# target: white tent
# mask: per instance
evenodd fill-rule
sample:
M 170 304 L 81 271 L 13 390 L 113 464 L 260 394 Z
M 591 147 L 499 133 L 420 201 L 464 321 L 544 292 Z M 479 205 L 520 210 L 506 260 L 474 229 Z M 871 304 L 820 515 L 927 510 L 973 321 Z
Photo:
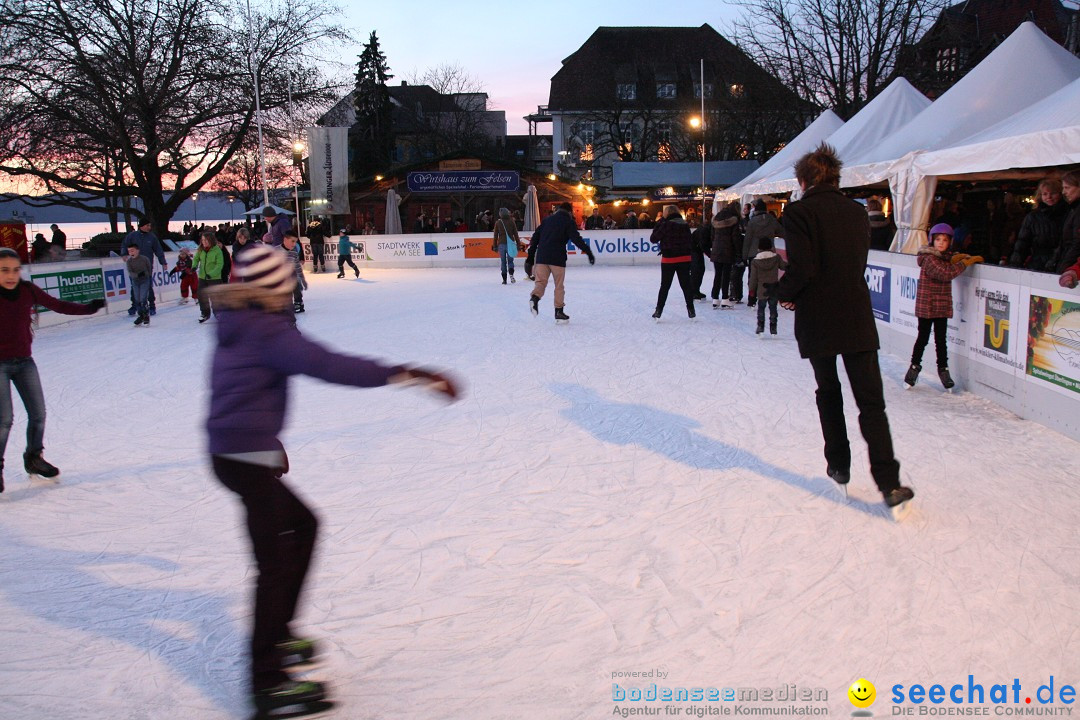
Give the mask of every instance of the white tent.
M 916 174 L 927 176 L 950 176 L 999 171 L 1016 168 L 1033 168 L 1080 163 L 1080 78 L 1043 100 L 981 132 L 976 133 L 953 147 L 919 155 L 913 163 Z
M 930 100 L 903 78 L 898 78 L 853 117 L 824 140 L 837 151 L 838 158 L 846 162 L 873 150 L 930 105 Z M 792 163 L 787 163 L 753 183 L 742 185 L 744 195 L 761 195 L 791 192 L 794 200 L 800 195 Z
M 740 197 L 744 194 L 743 188 L 783 168 L 792 166 L 797 159 L 814 148 L 845 123 L 831 110 L 825 110 L 812 123 L 771 158 L 752 173 L 738 183 L 716 194 L 713 205 L 713 213 L 717 213 L 724 203 Z
M 937 100 L 887 140 L 858 158 L 852 159 L 842 172 L 842 187 L 866 186 L 889 180 L 894 208 L 894 219 L 898 229 L 893 248 L 913 253 L 923 242 L 937 180 L 919 175 L 914 169 L 917 154 L 953 146 L 1040 101 L 1080 77 L 1080 60 L 1045 35 L 1032 22 L 1025 22 L 985 59 Z

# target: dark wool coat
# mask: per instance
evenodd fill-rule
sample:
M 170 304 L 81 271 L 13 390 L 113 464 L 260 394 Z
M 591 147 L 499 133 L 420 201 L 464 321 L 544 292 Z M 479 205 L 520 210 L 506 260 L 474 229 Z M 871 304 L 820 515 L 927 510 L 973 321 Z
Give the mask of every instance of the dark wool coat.
M 591 256 L 592 252 L 584 242 L 577 228 L 573 217 L 564 210 L 558 210 L 542 221 L 532 235 L 528 252 L 529 263 L 565 267 L 567 263 L 567 243 L 571 242 L 587 255 Z
M 802 199 L 787 205 L 783 218 L 789 267 L 780 282 L 777 296 L 780 301 L 796 303 L 794 329 L 801 356 L 805 358 L 822 357 L 875 350 L 880 346 L 864 269 L 868 258 L 870 229 L 866 211 L 861 204 L 847 198 L 835 186 L 816 186 L 807 190 Z
M 1069 205 L 1069 210 L 1064 222 L 1059 255 L 1057 264 L 1056 273 L 1060 274 L 1080 260 L 1080 201 Z
M 917 261 L 921 269 L 916 296 L 915 313 L 918 318 L 928 319 L 953 317 L 952 280 L 961 274 L 967 267 L 962 263 L 951 263 L 952 252 L 941 253 L 935 247 L 926 246 L 919 248 Z
M 688 263 L 691 255 L 691 230 L 684 219 L 680 217 L 672 219 L 664 219 L 652 230 L 650 241 L 659 245 L 661 256 L 665 258 L 684 258 Z
M 775 217 L 768 213 L 763 213 L 750 218 L 746 224 L 744 241 L 742 247 L 742 257 L 748 263 L 760 252 L 759 243 L 762 238 L 783 237 L 783 227 Z
M 1066 202 L 1062 201 L 1051 207 L 1040 202 L 1037 208 L 1025 217 L 1020 229 L 1010 262 L 1013 266 L 1022 266 L 1039 272 L 1048 271 L 1053 272 L 1056 266 L 1056 254 L 1061 241 L 1063 225 L 1069 208 Z
M 725 209 L 720 212 L 718 219 L 713 221 L 711 234 L 712 238 L 710 257 L 713 263 L 722 264 L 731 264 L 735 262 L 737 252 L 736 248 L 740 248 L 741 236 L 741 230 L 739 222 L 739 216 L 730 210 Z
M 779 271 L 787 268 L 787 264 L 775 251 L 761 251 L 751 260 L 748 286 L 750 291 L 760 300 L 770 296 L 769 286 L 775 285 L 779 280 Z

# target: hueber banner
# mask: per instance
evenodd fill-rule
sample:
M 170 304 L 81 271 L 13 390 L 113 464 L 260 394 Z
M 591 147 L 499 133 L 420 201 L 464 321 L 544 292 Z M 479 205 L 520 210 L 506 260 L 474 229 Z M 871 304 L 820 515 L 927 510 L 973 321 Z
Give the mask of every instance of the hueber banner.
M 311 127 L 306 129 L 309 149 L 309 170 L 313 213 L 321 215 L 346 215 L 350 213 L 348 193 L 348 127 Z

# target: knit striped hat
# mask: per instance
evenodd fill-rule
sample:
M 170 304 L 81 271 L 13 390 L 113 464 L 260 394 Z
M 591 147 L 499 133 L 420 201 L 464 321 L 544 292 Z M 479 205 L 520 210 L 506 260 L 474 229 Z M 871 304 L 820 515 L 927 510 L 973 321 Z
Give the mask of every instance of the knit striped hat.
M 264 288 L 271 292 L 291 292 L 296 284 L 295 268 L 282 250 L 263 244 L 255 244 L 236 261 L 234 272 L 241 282 L 253 286 Z

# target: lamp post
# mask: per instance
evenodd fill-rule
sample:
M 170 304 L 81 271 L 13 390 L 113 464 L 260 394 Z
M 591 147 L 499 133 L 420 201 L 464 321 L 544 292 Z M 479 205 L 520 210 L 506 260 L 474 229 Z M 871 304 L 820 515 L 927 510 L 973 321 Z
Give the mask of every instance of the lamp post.
M 705 156 L 705 124 L 703 118 L 696 117 L 692 117 L 689 122 L 692 128 L 701 130 L 701 142 L 699 147 L 701 156 L 701 175 L 702 213 L 701 221 L 703 224 L 707 221 L 706 206 L 706 196 L 705 177 L 706 173 Z
M 227 196 L 227 201 L 229 205 L 230 213 L 230 223 L 231 225 L 234 219 L 233 203 L 238 199 L 233 195 Z
M 191 197 L 192 197 L 194 209 L 194 221 L 196 225 L 198 224 L 197 209 L 197 205 L 198 193 L 193 193 Z

